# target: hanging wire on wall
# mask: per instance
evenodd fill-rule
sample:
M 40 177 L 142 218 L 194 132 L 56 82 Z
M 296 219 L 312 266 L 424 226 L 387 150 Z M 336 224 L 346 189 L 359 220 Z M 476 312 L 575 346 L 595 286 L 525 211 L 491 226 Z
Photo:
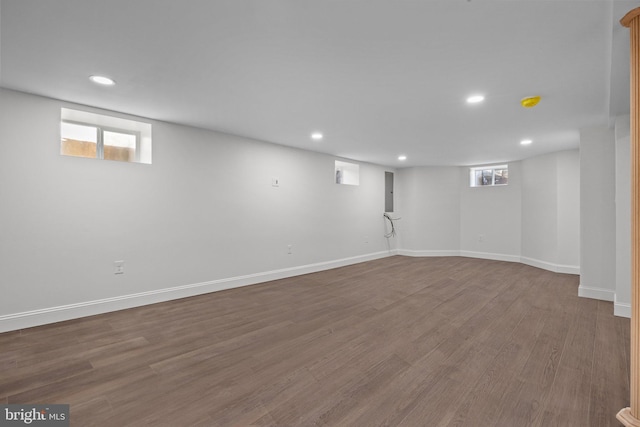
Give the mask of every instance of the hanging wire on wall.
M 384 218 L 385 218 L 390 222 L 391 230 L 390 232 L 385 234 L 385 238 L 389 238 L 397 236 L 396 235 L 395 226 L 394 221 L 400 220 L 402 218 L 393 218 L 387 213 L 383 213 Z

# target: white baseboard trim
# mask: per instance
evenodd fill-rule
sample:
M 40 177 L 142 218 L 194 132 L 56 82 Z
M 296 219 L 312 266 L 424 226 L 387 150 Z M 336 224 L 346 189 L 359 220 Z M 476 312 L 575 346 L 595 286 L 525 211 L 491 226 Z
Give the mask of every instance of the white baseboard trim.
M 456 256 L 460 256 L 460 250 L 418 250 L 398 249 L 397 252 L 398 255 L 414 257 L 439 257 Z
M 522 257 L 512 255 L 492 253 L 471 251 L 460 251 L 460 256 L 474 258 L 487 259 L 492 260 L 512 262 L 520 262 Z
M 557 272 L 560 273 L 567 274 L 580 275 L 580 267 L 578 266 L 564 265 L 557 265 Z
M 512 262 L 518 262 L 553 272 L 578 275 L 580 274 L 580 267 L 576 266 L 556 264 L 531 258 L 516 255 L 460 250 L 418 250 L 398 249 L 396 254 L 405 256 L 420 257 L 460 256 L 467 257 Z
M 580 283 L 578 290 L 578 295 L 581 297 L 596 299 L 600 300 L 613 302 L 615 297 L 615 291 L 608 289 L 593 287 L 585 286 Z
M 459 256 L 522 263 L 554 272 L 573 274 L 579 274 L 579 267 L 559 265 L 524 257 L 511 255 L 469 251 L 451 250 L 417 250 L 395 249 L 341 259 L 282 269 L 241 276 L 210 281 L 103 299 L 59 306 L 0 316 L 0 333 L 53 323 L 172 300 L 214 292 L 312 273 L 396 255 L 416 257 L 438 257 Z M 613 301 L 614 293 L 610 290 L 580 286 L 579 295 L 585 297 Z M 630 312 L 630 307 L 620 303 L 616 309 L 623 313 Z
M 234 288 L 317 272 L 368 261 L 384 258 L 397 254 L 397 250 L 390 250 L 324 262 L 270 271 L 247 275 L 210 281 L 103 299 L 59 306 L 0 316 L 0 333 L 53 323 L 141 306 L 209 293 Z
M 554 272 L 567 274 L 571 274 L 580 275 L 580 267 L 576 266 L 556 264 L 531 258 L 525 257 L 520 257 L 522 263 L 528 265 L 539 268 Z
M 629 303 L 624 303 L 617 301 L 617 295 L 615 295 L 614 298 L 614 315 L 617 316 L 622 317 L 631 318 L 631 304 Z

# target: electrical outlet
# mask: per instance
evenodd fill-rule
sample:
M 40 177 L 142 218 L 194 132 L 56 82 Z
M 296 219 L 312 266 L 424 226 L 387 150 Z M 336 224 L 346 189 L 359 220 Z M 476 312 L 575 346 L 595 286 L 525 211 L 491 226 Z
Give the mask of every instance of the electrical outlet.
M 114 274 L 118 275 L 119 274 L 124 274 L 124 261 L 122 260 L 120 261 L 114 261 Z
M 288 252 L 286 253 L 291 254 L 292 254 L 292 245 L 288 245 L 287 248 Z
M 483 234 L 479 234 L 478 237 L 478 242 L 483 242 L 484 240 L 484 236 Z
M 364 236 L 364 243 L 367 244 L 369 243 L 369 239 L 368 236 Z
M 279 178 L 275 177 L 272 177 L 272 186 L 275 187 L 279 187 L 280 182 Z

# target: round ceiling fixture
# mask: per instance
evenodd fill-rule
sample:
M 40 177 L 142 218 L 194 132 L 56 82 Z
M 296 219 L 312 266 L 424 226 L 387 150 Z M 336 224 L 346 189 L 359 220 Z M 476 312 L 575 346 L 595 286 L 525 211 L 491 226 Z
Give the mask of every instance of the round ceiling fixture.
M 471 96 L 470 96 L 466 99 L 467 103 L 471 104 L 475 104 L 483 102 L 485 98 L 483 95 L 473 95 Z
M 97 75 L 93 75 L 88 78 L 93 82 L 102 85 L 110 86 L 115 85 L 115 81 L 112 79 L 108 77 Z
M 527 97 L 523 98 L 520 102 L 523 107 L 526 108 L 531 108 L 537 105 L 539 102 L 541 98 L 540 96 L 533 96 L 531 97 Z

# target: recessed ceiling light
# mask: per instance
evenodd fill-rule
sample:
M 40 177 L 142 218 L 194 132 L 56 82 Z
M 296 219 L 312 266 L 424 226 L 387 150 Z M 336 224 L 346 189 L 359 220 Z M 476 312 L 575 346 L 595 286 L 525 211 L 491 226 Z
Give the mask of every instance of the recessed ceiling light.
M 93 75 L 88 78 L 93 82 L 99 84 L 108 86 L 115 85 L 115 81 L 112 79 L 108 77 L 97 75 Z
M 322 140 L 323 138 L 323 134 L 318 132 L 316 132 L 311 134 L 311 138 L 316 141 Z
M 521 145 L 528 145 L 532 143 L 532 140 L 530 139 L 524 139 L 520 141 Z
M 484 101 L 485 97 L 482 95 L 474 95 L 470 96 L 466 99 L 467 103 L 472 104 L 480 103 L 480 102 Z
M 406 155 L 400 155 L 399 157 L 398 155 L 398 160 L 403 161 L 404 161 L 408 158 L 407 157 Z

